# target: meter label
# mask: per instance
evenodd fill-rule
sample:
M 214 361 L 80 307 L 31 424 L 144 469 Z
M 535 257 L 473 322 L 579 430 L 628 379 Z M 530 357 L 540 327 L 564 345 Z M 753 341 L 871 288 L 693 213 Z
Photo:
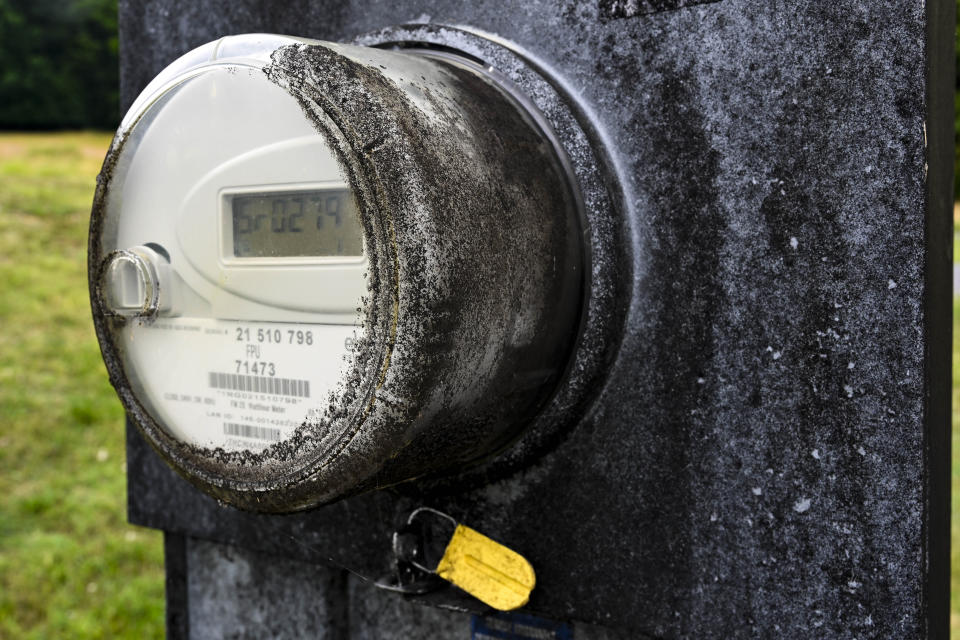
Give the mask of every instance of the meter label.
M 474 615 L 471 619 L 471 640 L 574 640 L 573 630 L 568 624 L 544 619 L 527 614 L 510 612 L 487 615 Z
M 324 403 L 341 378 L 351 346 L 356 341 L 356 328 L 343 325 L 297 324 L 237 321 L 191 318 L 165 318 L 148 325 L 132 324 L 123 331 L 128 355 L 134 362 L 141 393 L 151 404 L 152 412 L 171 435 L 194 445 L 231 451 L 248 450 L 257 451 L 287 438 Z

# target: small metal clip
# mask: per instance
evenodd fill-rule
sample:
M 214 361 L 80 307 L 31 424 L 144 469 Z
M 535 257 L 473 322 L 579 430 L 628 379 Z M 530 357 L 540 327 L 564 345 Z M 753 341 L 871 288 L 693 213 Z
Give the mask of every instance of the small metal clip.
M 437 576 L 434 569 L 439 561 L 457 525 L 456 521 L 448 515 L 428 507 L 421 507 L 410 513 L 404 526 L 392 534 L 392 543 L 396 564 L 394 573 L 377 581 L 374 585 L 383 589 L 413 595 L 420 595 L 439 588 L 445 584 L 443 580 Z
M 413 511 L 408 518 L 405 526 L 393 535 L 393 545 L 398 567 L 396 580 L 389 583 L 380 580 L 376 585 L 382 588 L 407 593 L 422 593 L 436 587 L 435 577 L 444 579 L 492 607 L 504 611 L 519 608 L 528 602 L 530 594 L 536 583 L 535 572 L 527 560 L 507 547 L 474 530 L 459 523 L 449 515 L 427 507 L 422 507 Z

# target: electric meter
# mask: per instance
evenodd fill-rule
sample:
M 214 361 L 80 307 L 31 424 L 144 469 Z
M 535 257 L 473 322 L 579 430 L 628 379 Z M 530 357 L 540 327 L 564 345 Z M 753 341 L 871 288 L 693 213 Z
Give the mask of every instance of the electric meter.
M 95 324 L 109 374 L 129 415 L 148 441 L 175 470 L 204 490 L 235 506 L 262 511 L 291 511 L 413 478 L 459 470 L 494 454 L 512 441 L 549 398 L 566 368 L 578 331 L 585 287 L 581 206 L 566 160 L 541 116 L 504 78 L 468 59 L 428 49 L 388 50 L 263 35 L 227 37 L 190 52 L 167 68 L 143 91 L 123 120 L 100 175 L 93 210 L 89 251 L 90 285 Z

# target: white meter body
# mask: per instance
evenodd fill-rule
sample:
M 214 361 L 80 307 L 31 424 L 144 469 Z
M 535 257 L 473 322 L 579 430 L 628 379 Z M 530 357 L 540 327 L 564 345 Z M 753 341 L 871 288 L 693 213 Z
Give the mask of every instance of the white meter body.
M 94 318 L 108 370 L 131 418 L 168 463 L 207 492 L 240 507 L 269 511 L 297 510 L 361 491 L 468 465 L 503 448 L 536 412 L 561 377 L 577 334 L 584 275 L 579 204 L 561 156 L 539 116 L 486 71 L 434 51 L 395 52 L 264 35 L 236 36 L 205 45 L 172 64 L 145 89 L 123 120 L 99 179 L 91 224 L 90 267 Z

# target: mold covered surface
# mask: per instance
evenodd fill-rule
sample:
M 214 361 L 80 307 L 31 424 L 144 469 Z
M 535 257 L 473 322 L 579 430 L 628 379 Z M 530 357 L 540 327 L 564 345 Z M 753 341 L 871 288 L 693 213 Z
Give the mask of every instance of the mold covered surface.
M 274 52 L 267 76 L 290 92 L 322 133 L 335 126 L 351 148 L 345 168 L 354 185 L 374 185 L 360 199 L 390 235 L 370 245 L 382 263 L 396 265 L 396 289 L 385 292 L 396 305 L 394 345 L 360 432 L 368 442 L 350 445 L 318 473 L 316 482 L 336 485 L 338 474 L 383 486 L 451 467 L 459 469 L 505 445 L 543 404 L 564 369 L 576 331 L 582 295 L 582 263 L 577 211 L 561 170 L 542 137 L 508 98 L 477 72 L 433 58 L 366 48 L 314 46 L 284 47 Z M 358 472 L 368 465 L 373 469 L 365 479 Z
M 927 633 L 926 552 L 930 507 L 924 492 L 931 481 L 924 439 L 930 321 L 924 315 L 926 241 L 925 6 L 892 0 L 758 3 L 729 0 L 609 21 L 595 3 L 377 2 L 275 4 L 210 0 L 185 7 L 170 0 L 145 3 L 121 0 L 122 77 L 125 104 L 172 57 L 225 33 L 262 30 L 338 41 L 409 20 L 471 25 L 520 44 L 561 75 L 595 119 L 623 189 L 624 215 L 634 245 L 632 293 L 624 340 L 591 412 L 549 456 L 503 480 L 463 494 L 425 487 L 368 494 L 297 516 L 255 516 L 220 507 L 168 471 L 132 430 L 128 430 L 132 521 L 315 561 L 330 559 L 373 577 L 389 568 L 389 535 L 409 509 L 424 504 L 439 508 L 526 555 L 539 574 L 530 609 L 547 617 L 584 620 L 661 637 L 921 637 Z

